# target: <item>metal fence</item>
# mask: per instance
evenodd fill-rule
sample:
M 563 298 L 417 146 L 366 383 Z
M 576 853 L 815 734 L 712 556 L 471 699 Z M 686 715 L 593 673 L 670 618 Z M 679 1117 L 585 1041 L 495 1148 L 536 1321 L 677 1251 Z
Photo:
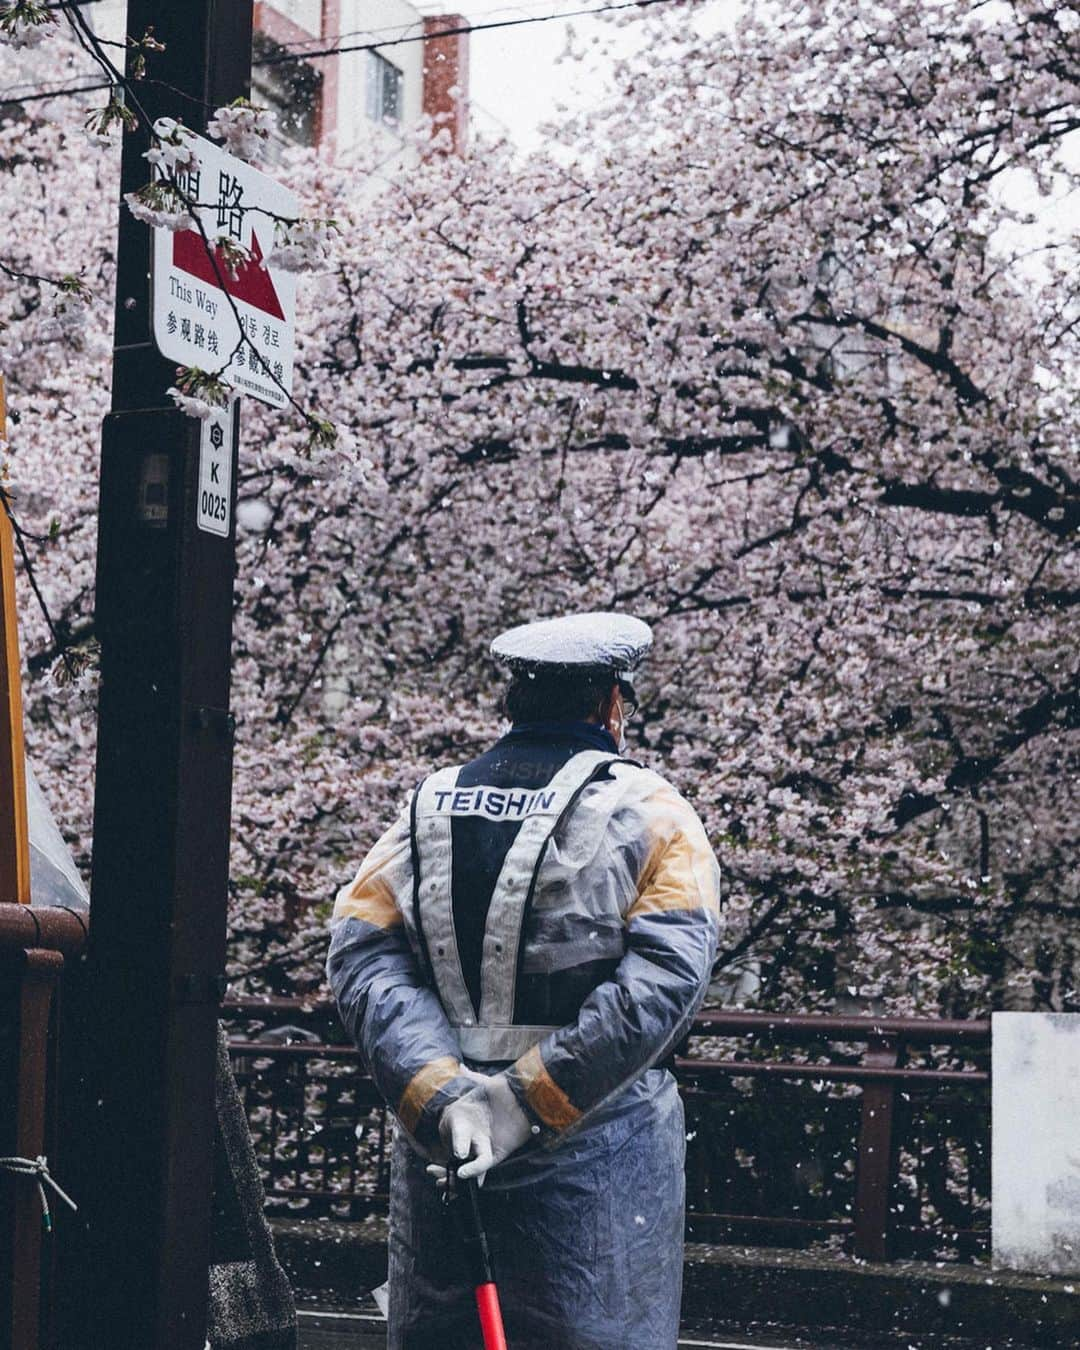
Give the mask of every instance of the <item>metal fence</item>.
M 674 1064 L 687 1111 L 687 1232 L 690 1239 L 796 1246 L 827 1240 L 872 1261 L 912 1255 L 962 1259 L 987 1250 L 989 1229 L 989 1022 L 702 1012 Z M 356 1219 L 386 1210 L 389 1128 L 385 1110 L 353 1047 L 342 1043 L 333 1005 L 321 1001 L 237 999 L 225 1004 L 234 1068 L 253 1134 L 271 1212 Z

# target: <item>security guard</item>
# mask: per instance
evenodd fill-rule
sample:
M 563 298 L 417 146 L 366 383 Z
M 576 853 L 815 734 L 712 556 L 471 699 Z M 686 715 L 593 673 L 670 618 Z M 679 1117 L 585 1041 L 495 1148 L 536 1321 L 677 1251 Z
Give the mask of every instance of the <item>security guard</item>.
M 620 757 L 633 673 L 652 642 L 648 625 L 624 615 L 592 612 L 524 625 L 497 637 L 491 651 L 513 674 L 506 702 L 513 728 L 478 759 L 431 774 L 336 899 L 328 971 L 342 1017 L 397 1119 L 391 1182 L 389 1346 L 394 1350 L 447 1350 L 477 1346 L 476 1316 L 461 1246 L 426 1168 L 456 1156 L 460 1176 L 486 1179 L 482 1200 L 510 1344 L 516 1350 L 665 1350 L 676 1345 L 682 1275 L 685 1141 L 682 1108 L 671 1073 L 656 1066 L 685 1034 L 709 980 L 717 941 L 720 873 L 701 824 L 689 804 L 658 774 Z

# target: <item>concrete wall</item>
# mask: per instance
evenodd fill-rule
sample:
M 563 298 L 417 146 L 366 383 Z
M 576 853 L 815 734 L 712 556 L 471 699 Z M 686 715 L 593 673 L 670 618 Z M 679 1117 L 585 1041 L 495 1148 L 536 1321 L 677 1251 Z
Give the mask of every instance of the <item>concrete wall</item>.
M 992 1194 L 993 1260 L 996 1267 L 1048 1275 L 1080 1275 L 1080 1014 L 1026 1013 L 994 1013 L 992 1020 Z
M 99 0 L 99 3 L 84 7 L 83 13 L 98 36 L 114 41 L 122 41 L 126 30 L 126 15 L 127 9 L 126 0 Z

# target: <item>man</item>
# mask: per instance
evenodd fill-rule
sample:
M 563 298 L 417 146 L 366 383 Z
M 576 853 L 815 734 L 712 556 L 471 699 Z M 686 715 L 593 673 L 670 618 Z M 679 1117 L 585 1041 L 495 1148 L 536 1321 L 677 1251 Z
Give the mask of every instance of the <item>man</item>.
M 342 1015 L 398 1123 L 391 1170 L 389 1346 L 397 1350 L 478 1346 L 479 1335 L 461 1242 L 426 1168 L 454 1156 L 462 1179 L 476 1176 L 511 1348 L 519 1350 L 669 1350 L 676 1345 L 682 1277 L 685 1139 L 682 1108 L 671 1073 L 657 1066 L 685 1034 L 707 985 L 716 950 L 720 875 L 703 829 L 687 802 L 657 774 L 620 757 L 633 673 L 652 642 L 648 625 L 626 616 L 597 612 L 524 625 L 496 638 L 491 650 L 513 673 L 506 702 L 513 728 L 479 759 L 428 776 L 337 898 L 327 971 Z

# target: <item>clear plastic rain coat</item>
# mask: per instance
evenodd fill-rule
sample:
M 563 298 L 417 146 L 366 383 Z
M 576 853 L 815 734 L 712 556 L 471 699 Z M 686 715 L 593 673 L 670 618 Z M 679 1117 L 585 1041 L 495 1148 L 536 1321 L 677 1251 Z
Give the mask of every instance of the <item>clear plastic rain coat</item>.
M 702 826 L 687 802 L 657 774 L 616 757 L 607 734 L 592 726 L 518 727 L 477 760 L 428 777 L 337 898 L 327 970 L 342 1016 L 397 1120 L 391 1190 L 389 1346 L 394 1350 L 477 1346 L 478 1332 L 472 1294 L 452 1222 L 424 1171 L 444 1107 L 473 1086 L 460 1068 L 503 1074 L 533 1125 L 534 1142 L 489 1173 L 480 1196 L 512 1350 L 665 1350 L 676 1345 L 682 1276 L 684 1123 L 674 1079 L 660 1063 L 686 1033 L 706 987 L 716 951 L 720 874 Z

